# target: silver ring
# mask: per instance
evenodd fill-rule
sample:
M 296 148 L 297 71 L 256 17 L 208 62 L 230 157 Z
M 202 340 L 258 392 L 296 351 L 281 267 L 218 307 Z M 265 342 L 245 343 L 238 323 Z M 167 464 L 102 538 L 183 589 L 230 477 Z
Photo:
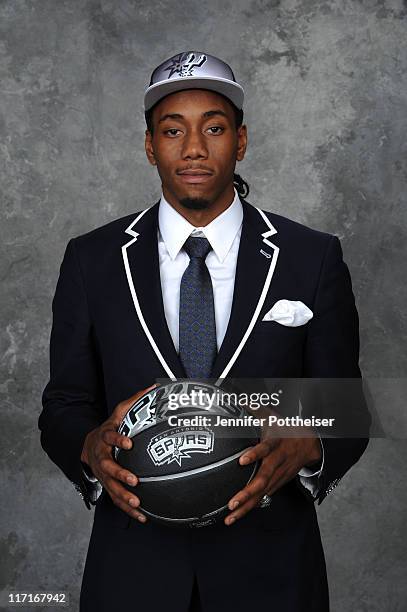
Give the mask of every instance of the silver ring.
M 260 508 L 264 508 L 268 507 L 271 503 L 272 498 L 268 495 L 264 495 L 261 499 L 259 505 Z

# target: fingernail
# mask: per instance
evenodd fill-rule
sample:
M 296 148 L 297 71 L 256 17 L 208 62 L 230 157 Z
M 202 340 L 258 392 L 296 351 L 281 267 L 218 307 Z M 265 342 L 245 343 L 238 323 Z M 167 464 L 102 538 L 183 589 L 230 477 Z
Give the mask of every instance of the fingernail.
M 232 510 L 236 509 L 239 505 L 239 501 L 237 500 L 233 500 L 235 501 L 231 502 L 230 506 L 229 506 L 231 510 Z
M 251 462 L 250 456 L 246 455 L 245 455 L 241 457 L 240 460 L 241 465 L 245 465 Z
M 135 477 L 131 476 L 127 477 L 127 483 L 133 485 L 135 485 L 137 481 Z
M 146 522 L 146 518 L 142 515 L 140 515 L 139 514 L 138 519 L 140 522 L 144 523 Z
M 234 517 L 230 517 L 232 518 L 227 519 L 227 524 L 230 525 L 234 523 L 236 519 Z
M 138 505 L 138 500 L 134 499 L 136 498 L 132 498 L 129 500 L 129 504 L 134 507 L 137 507 Z

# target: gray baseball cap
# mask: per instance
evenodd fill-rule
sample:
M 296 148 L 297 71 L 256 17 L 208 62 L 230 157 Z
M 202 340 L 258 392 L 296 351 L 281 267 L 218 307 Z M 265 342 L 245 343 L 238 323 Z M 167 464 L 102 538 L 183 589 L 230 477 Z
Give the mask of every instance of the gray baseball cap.
M 211 90 L 227 97 L 238 109 L 242 108 L 244 96 L 243 87 L 236 80 L 230 66 L 218 58 L 203 52 L 195 51 L 186 51 L 173 56 L 162 63 L 153 71 L 150 82 L 145 91 L 144 100 L 144 107 L 146 112 L 161 99 L 167 95 L 182 90 L 199 88 Z

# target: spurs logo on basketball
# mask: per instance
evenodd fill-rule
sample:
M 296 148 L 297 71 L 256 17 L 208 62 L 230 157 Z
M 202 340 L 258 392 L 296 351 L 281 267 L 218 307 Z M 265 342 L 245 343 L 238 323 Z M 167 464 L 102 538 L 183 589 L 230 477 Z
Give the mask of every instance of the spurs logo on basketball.
M 198 56 L 193 53 L 181 53 L 171 60 L 172 63 L 163 70 L 169 70 L 168 78 L 171 78 L 174 73 L 178 73 L 180 77 L 193 76 L 194 68 L 202 66 L 207 60 L 207 55 L 201 54 Z
M 181 466 L 182 460 L 190 458 L 193 453 L 211 453 L 213 450 L 214 436 L 212 431 L 204 428 L 175 428 L 170 430 L 167 430 L 152 438 L 147 448 L 147 451 L 153 463 L 158 466 L 175 462 Z

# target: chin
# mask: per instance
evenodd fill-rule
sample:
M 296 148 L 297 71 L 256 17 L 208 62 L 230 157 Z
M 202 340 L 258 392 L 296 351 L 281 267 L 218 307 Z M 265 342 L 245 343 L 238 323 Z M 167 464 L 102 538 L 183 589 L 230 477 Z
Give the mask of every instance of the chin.
M 179 203 L 185 208 L 191 210 L 203 210 L 208 208 L 210 204 L 210 200 L 204 197 L 200 196 L 187 196 L 179 199 Z

